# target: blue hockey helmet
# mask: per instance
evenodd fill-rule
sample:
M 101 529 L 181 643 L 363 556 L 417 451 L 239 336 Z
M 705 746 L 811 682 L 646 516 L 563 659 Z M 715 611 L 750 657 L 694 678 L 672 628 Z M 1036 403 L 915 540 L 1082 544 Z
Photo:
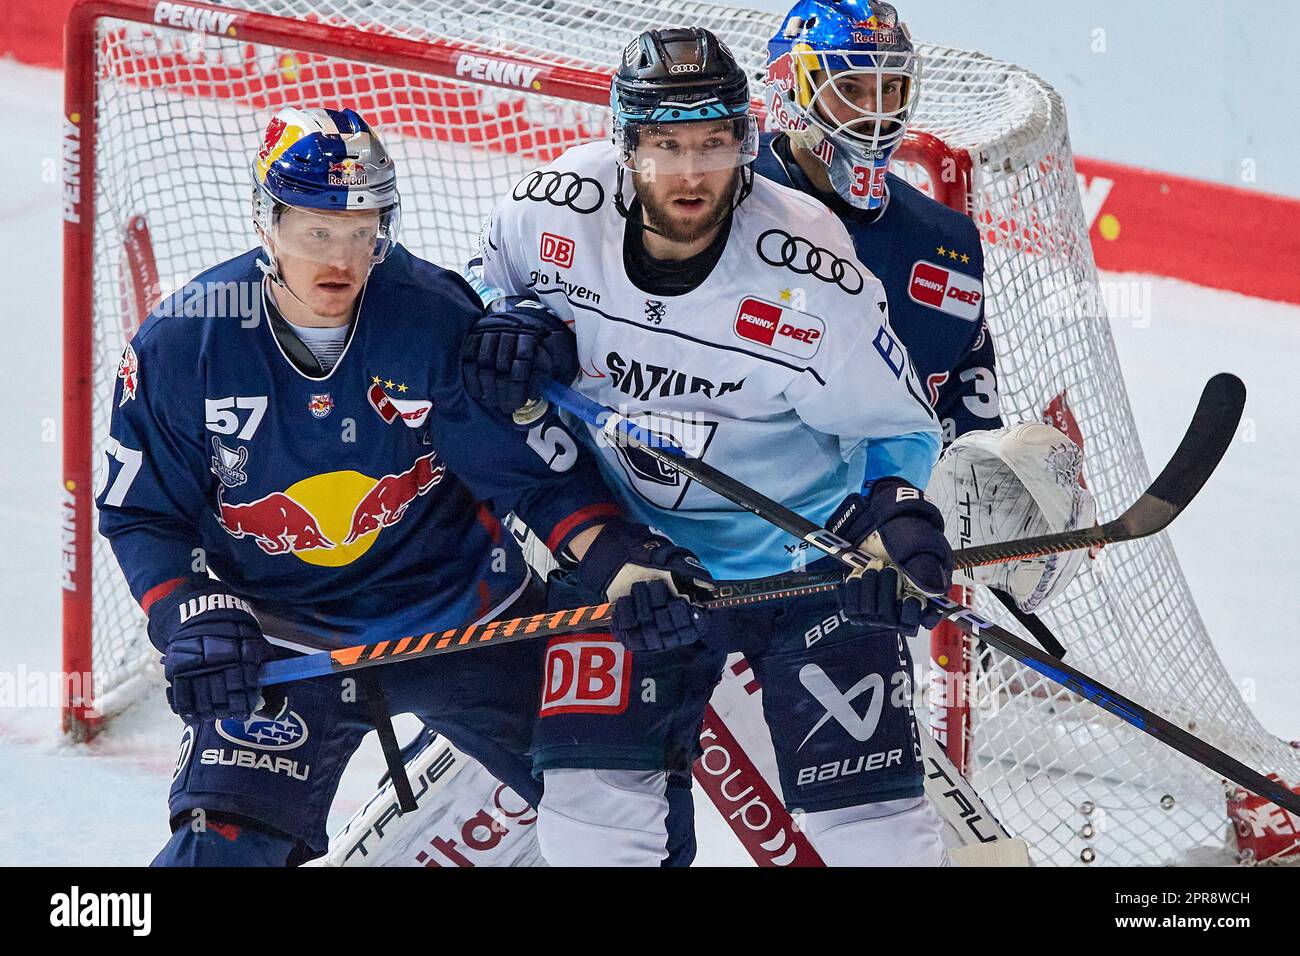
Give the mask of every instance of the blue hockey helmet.
M 828 167 L 832 186 L 845 201 L 858 208 L 875 209 L 885 200 L 884 175 L 892 154 L 902 140 L 916 107 L 921 66 L 909 33 L 892 4 L 878 0 L 799 0 L 768 45 L 767 94 L 769 124 L 785 130 L 795 144 L 809 150 Z
M 254 222 L 268 250 L 278 213 L 287 207 L 324 212 L 377 211 L 380 215 L 372 262 L 381 262 L 393 246 L 400 218 L 400 202 L 395 165 L 377 134 L 355 110 L 280 108 L 267 126 L 261 145 L 251 165 L 254 182 Z

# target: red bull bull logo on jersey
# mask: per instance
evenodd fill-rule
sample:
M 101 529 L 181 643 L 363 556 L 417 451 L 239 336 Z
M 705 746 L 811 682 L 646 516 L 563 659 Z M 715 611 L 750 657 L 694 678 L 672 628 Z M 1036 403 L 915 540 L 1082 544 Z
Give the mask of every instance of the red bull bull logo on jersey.
M 438 485 L 445 475 L 445 465 L 434 463 L 436 453 L 431 452 L 417 459 L 407 471 L 374 479 L 355 471 L 335 472 L 313 476 L 298 482 L 284 491 L 276 491 L 250 502 L 232 504 L 224 499 L 224 491 L 218 493 L 218 521 L 231 537 L 251 539 L 267 555 L 292 555 L 309 564 L 338 567 L 352 562 L 368 551 L 382 530 L 400 522 L 407 514 L 412 503 Z
M 411 469 L 398 475 L 383 476 L 357 505 L 353 512 L 350 529 L 343 544 L 352 544 L 362 536 L 397 523 L 404 517 L 410 504 L 418 497 L 425 494 L 442 480 L 445 473 L 445 465 L 433 465 L 433 452 L 418 459 Z
M 219 493 L 219 521 L 228 533 L 237 538 L 251 536 L 266 554 L 278 554 L 333 547 L 334 543 L 322 532 L 314 515 L 291 497 L 281 492 L 274 492 L 255 501 L 241 504 L 226 504 Z

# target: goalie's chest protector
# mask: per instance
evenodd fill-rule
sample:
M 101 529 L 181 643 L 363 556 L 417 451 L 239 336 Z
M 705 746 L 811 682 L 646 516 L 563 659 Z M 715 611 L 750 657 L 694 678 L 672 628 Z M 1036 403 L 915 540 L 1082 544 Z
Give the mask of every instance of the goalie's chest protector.
M 556 163 L 519 181 L 483 249 L 488 283 L 527 287 L 575 329 L 582 372 L 575 387 L 589 398 L 659 432 L 672 434 L 687 450 L 770 495 L 794 502 L 861 479 L 845 477 L 840 438 L 814 431 L 801 421 L 787 392 L 822 389 L 847 348 L 859 346 L 867 314 L 874 328 L 882 316 L 873 296 L 874 278 L 855 262 L 819 248 L 829 244 L 852 257 L 846 234 L 823 207 L 798 193 L 761 180 L 736 213 L 725 251 L 707 279 L 688 294 L 668 296 L 644 292 L 626 273 L 622 251 L 627 223 L 615 206 L 617 158 L 610 144 L 594 144 L 569 150 Z M 639 452 L 596 440 L 590 432 L 605 471 L 636 492 L 642 503 L 669 510 L 726 508 L 717 496 L 685 480 Z M 624 182 L 625 200 L 631 202 L 631 173 Z

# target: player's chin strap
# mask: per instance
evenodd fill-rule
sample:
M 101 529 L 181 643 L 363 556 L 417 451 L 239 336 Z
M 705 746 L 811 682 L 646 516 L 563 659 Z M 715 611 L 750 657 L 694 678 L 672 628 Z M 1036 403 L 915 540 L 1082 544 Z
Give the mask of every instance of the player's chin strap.
M 263 250 L 269 262 L 259 258 L 255 260 L 255 264 L 263 274 L 265 278 L 275 285 L 284 290 L 305 308 L 314 313 L 312 309 L 287 283 L 280 274 L 274 255 L 264 242 Z M 363 291 L 375 263 L 372 262 L 365 281 L 362 285 Z M 362 298 L 359 293 L 358 301 Z
M 735 190 L 732 204 L 725 214 L 720 217 L 715 225 L 719 225 L 735 212 L 752 191 L 754 174 L 751 165 L 740 166 L 740 181 Z M 632 220 L 632 211 L 623 200 L 625 167 L 620 163 L 617 168 L 617 176 L 614 203 L 616 209 L 625 219 Z M 665 234 L 651 226 L 643 215 L 640 224 L 642 229 L 661 236 Z
M 290 288 L 280 274 L 275 257 L 268 246 L 264 243 L 263 250 L 268 261 L 258 258 L 255 263 L 259 269 L 270 282 L 283 289 L 303 306 L 310 310 L 310 306 Z

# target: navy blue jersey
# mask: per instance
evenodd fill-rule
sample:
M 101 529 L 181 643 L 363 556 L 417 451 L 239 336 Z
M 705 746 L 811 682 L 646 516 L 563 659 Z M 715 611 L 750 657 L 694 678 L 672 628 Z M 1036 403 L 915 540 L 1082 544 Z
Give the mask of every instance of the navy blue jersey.
M 469 325 L 483 309 L 465 280 L 398 247 L 370 274 L 343 355 L 327 375 L 293 350 L 305 350 L 270 307 L 254 250 L 205 272 L 159 306 L 137 333 L 119 368 L 106 467 L 98 497 L 101 533 L 109 538 L 134 596 L 146 608 L 169 582 L 211 570 L 238 593 L 278 619 L 322 628 L 348 639 L 407 628 L 435 628 L 468 622 L 499 607 L 521 588 L 528 573 L 511 535 L 502 533 L 495 515 L 514 510 L 552 547 L 561 547 L 576 533 L 616 511 L 590 460 L 553 417 L 526 434 L 476 406 L 462 391 L 458 354 Z
M 860 260 L 879 278 L 885 288 L 891 326 L 902 340 L 928 390 L 928 396 L 942 424 L 945 444 L 966 431 L 1001 427 L 994 351 L 984 318 L 983 259 L 978 229 L 969 217 L 943 205 L 893 174 L 887 174 L 888 201 L 882 212 L 859 210 L 836 197 L 820 194 L 794 160 L 784 133 L 762 135 L 755 173 L 818 197 L 830 207 L 847 227 Z

